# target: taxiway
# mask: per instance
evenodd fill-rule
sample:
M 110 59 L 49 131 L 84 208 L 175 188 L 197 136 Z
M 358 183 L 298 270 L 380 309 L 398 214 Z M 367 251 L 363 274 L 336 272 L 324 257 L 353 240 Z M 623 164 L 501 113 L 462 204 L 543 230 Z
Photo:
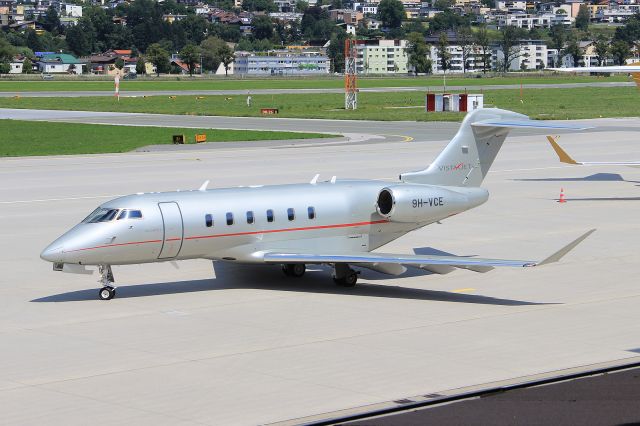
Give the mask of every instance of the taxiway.
M 424 168 L 446 144 L 457 124 L 413 123 L 388 123 L 269 119 L 267 125 L 319 131 L 410 135 L 413 141 L 387 139 L 335 144 L 234 146 L 188 151 L 0 159 L 0 253 L 0 337 L 2 344 L 0 375 L 1 423 L 6 424 L 116 424 L 208 424 L 245 425 L 303 421 L 331 416 L 332 412 L 458 389 L 636 359 L 640 346 L 640 291 L 637 280 L 640 257 L 640 169 L 617 167 L 574 167 L 560 164 L 543 136 L 520 135 L 507 140 L 484 184 L 492 193 L 487 205 L 409 234 L 384 248 L 384 252 L 411 253 L 413 249 L 430 247 L 460 255 L 540 259 L 592 227 L 599 229 L 560 263 L 539 268 L 494 270 L 484 275 L 462 270 L 443 276 L 414 271 L 395 279 L 364 270 L 355 289 L 335 287 L 326 268 L 313 268 L 301 279 L 285 278 L 278 268 L 215 264 L 205 261 L 181 262 L 179 271 L 168 263 L 114 268 L 119 297 L 109 302 L 97 300 L 97 277 L 57 273 L 37 256 L 43 247 L 107 199 L 134 192 L 197 189 L 205 179 L 215 187 L 309 181 L 318 172 L 323 179 L 352 177 L 394 180 L 399 172 Z M 612 160 L 640 157 L 637 144 L 638 119 L 592 120 L 599 130 L 562 136 L 561 144 L 578 159 Z M 136 113 L 127 118 L 74 112 L 58 119 L 85 122 L 150 123 L 151 118 Z M 201 126 L 201 120 L 247 128 L 260 125 L 252 119 L 174 117 L 175 124 Z M 562 186 L 568 203 L 555 202 Z M 168 116 L 154 116 L 169 126 Z

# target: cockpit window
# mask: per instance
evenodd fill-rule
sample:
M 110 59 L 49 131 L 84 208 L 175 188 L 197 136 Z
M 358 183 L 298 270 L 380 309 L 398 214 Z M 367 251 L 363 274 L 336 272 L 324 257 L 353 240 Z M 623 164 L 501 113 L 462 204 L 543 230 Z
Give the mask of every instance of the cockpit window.
M 127 219 L 138 219 L 142 218 L 142 215 L 140 210 L 122 210 L 120 214 L 118 215 L 117 220 Z
M 118 209 L 99 208 L 92 212 L 89 216 L 83 220 L 83 223 L 90 223 L 107 222 L 113 220 L 116 216 L 118 212 Z

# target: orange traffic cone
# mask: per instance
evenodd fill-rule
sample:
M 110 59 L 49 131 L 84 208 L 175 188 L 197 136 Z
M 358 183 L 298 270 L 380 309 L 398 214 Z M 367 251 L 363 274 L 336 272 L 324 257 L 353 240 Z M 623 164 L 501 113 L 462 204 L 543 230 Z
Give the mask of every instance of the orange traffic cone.
M 565 200 L 564 192 L 563 188 L 561 188 L 560 195 L 558 201 L 560 203 L 566 203 L 566 198 Z

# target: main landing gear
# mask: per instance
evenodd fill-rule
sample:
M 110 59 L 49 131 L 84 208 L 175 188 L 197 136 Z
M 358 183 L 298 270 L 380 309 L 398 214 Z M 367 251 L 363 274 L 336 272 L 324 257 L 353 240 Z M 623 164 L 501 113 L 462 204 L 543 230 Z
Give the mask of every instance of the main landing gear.
M 347 287 L 354 287 L 357 282 L 359 272 L 352 269 L 346 264 L 335 264 L 334 268 L 333 279 L 336 284 L 340 286 Z
M 306 268 L 305 264 L 304 264 L 298 263 L 300 264 L 286 264 L 282 265 L 282 268 L 283 272 L 286 276 L 293 277 L 301 277 L 305 274 Z
M 99 296 L 101 300 L 111 300 L 116 294 L 116 289 L 114 285 L 113 285 L 115 281 L 113 275 L 110 265 L 99 265 L 98 270 L 100 277 L 99 282 L 103 287 L 99 291 Z
M 359 272 L 352 269 L 346 264 L 334 264 L 333 280 L 337 285 L 345 287 L 354 287 L 357 282 Z M 289 277 L 301 277 L 305 274 L 306 268 L 305 264 L 298 263 L 296 264 L 283 264 L 282 269 L 284 274 Z

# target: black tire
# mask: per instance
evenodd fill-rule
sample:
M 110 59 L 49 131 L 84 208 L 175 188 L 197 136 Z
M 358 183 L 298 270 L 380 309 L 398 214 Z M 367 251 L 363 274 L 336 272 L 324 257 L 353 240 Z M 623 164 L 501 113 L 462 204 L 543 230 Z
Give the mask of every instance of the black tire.
M 291 276 L 296 277 L 301 277 L 305 274 L 306 270 L 306 268 L 305 264 L 291 264 L 290 267 L 291 272 Z
M 285 275 L 291 277 L 301 277 L 305 274 L 306 268 L 305 264 L 286 264 L 282 266 L 282 269 Z
M 334 282 L 338 285 L 344 287 L 353 287 L 356 285 L 358 276 L 357 272 L 353 272 L 341 278 L 333 278 Z
M 115 289 L 111 287 L 103 287 L 103 288 L 99 290 L 99 298 L 102 300 L 111 300 L 115 295 Z

